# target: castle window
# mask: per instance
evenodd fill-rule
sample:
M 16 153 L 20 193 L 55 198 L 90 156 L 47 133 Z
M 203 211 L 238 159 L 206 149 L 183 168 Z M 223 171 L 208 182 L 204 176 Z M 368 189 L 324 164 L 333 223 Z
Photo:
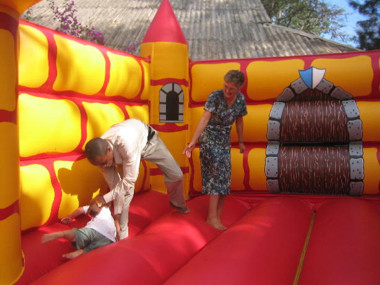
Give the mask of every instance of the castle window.
M 183 106 L 184 98 L 183 91 L 180 85 L 173 83 L 168 83 L 161 88 L 160 93 L 160 106 L 159 104 L 160 112 L 160 122 L 183 122 Z

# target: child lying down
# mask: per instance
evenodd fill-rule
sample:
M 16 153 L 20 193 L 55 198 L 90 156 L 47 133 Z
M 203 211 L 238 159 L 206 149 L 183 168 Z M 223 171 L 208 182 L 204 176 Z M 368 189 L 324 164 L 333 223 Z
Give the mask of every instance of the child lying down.
M 41 237 L 41 242 L 45 243 L 59 238 L 63 238 L 71 242 L 76 250 L 62 255 L 63 257 L 69 259 L 73 259 L 83 254 L 84 253 L 92 250 L 115 242 L 116 238 L 116 227 L 118 227 L 118 219 L 114 220 L 109 207 L 107 206 L 101 208 L 86 206 L 77 208 L 72 214 L 61 219 L 61 222 L 65 224 L 70 224 L 74 218 L 84 214 L 88 214 L 91 216 L 91 220 L 83 227 L 79 229 L 75 228 L 68 230 L 45 234 Z M 89 210 L 92 208 L 98 210 L 96 211 Z

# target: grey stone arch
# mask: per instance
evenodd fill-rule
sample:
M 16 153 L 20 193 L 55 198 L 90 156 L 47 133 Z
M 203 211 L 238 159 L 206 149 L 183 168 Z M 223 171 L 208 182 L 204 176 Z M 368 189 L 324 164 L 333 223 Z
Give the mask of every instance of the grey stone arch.
M 160 102 L 159 106 L 160 122 L 183 122 L 184 118 L 183 117 L 183 111 L 184 97 L 183 90 L 181 86 L 175 83 L 168 83 L 162 87 L 159 93 Z
M 347 167 L 349 171 L 346 194 L 355 195 L 363 195 L 364 185 L 363 181 L 364 177 L 364 166 L 362 137 L 363 133 L 359 110 L 353 96 L 341 88 L 336 86 L 324 78 L 325 70 L 311 68 L 308 70 L 309 74 L 314 72 L 319 74 L 319 78 L 313 80 L 313 76 L 305 78 L 300 70 L 300 78 L 291 83 L 276 100 L 271 109 L 268 122 L 267 135 L 268 143 L 266 149 L 265 171 L 267 187 L 268 191 L 274 193 L 283 192 L 281 180 L 282 169 L 280 169 L 284 164 L 279 161 L 287 159 L 279 155 L 284 145 L 281 134 L 282 124 L 282 119 L 286 104 L 293 100 L 296 100 L 299 95 L 308 90 L 316 90 L 321 92 L 330 99 L 338 100 L 337 104 L 341 106 L 346 117 L 346 128 L 348 135 L 348 140 L 347 144 L 339 147 L 347 150 L 347 160 L 349 164 Z

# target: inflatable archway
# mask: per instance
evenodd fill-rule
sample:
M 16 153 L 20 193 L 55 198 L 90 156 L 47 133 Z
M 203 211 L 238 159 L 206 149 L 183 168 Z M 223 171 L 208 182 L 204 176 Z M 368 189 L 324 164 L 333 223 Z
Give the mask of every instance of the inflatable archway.
M 378 127 L 380 87 L 380 51 L 292 57 L 207 61 L 195 62 L 188 59 L 188 44 L 168 0 L 163 1 L 141 45 L 141 56 L 135 56 L 77 39 L 19 19 L 19 15 L 36 1 L 2 1 L 0 11 L 1 57 L 6 64 L 2 65 L 0 110 L 1 156 L 1 184 L 0 227 L 1 235 L 0 284 L 59 284 L 91 282 L 107 285 L 112 274 L 112 284 L 204 284 L 208 283 L 265 284 L 374 284 L 380 283 L 380 248 L 378 241 L 380 230 L 379 198 L 380 164 Z M 68 263 L 60 256 L 72 246 L 64 241 L 41 246 L 40 238 L 43 233 L 68 228 L 56 221 L 98 194 L 108 190 L 99 172 L 83 157 L 83 147 L 88 140 L 101 134 L 113 124 L 131 117 L 139 118 L 155 127 L 180 165 L 186 177 L 185 189 L 191 213 L 185 217 L 172 211 L 166 198 L 162 174 L 157 167 L 148 163 L 141 164 L 136 196 L 131 207 L 130 238 L 94 251 Z M 211 91 L 222 88 L 224 74 L 232 68 L 244 71 L 247 80 L 243 88 L 248 107 L 244 128 L 244 135 L 247 151 L 243 155 L 238 152 L 235 129 L 232 134 L 232 196 L 227 200 L 223 220 L 229 229 L 222 233 L 209 227 L 204 220 L 207 210 L 207 197 L 199 196 L 201 188 L 198 148 L 190 161 L 182 155 L 182 150 L 192 135 L 202 113 L 204 103 Z

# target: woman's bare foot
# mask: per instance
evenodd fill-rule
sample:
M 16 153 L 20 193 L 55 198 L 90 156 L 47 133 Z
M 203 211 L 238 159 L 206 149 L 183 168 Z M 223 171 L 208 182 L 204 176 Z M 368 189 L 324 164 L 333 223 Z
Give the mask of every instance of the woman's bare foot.
M 81 249 L 65 254 L 63 254 L 62 257 L 69 259 L 73 259 L 83 254 L 83 249 Z
M 213 227 L 219 230 L 222 230 L 223 231 L 227 229 L 228 228 L 224 226 L 219 220 L 215 219 L 207 219 L 206 222 Z

